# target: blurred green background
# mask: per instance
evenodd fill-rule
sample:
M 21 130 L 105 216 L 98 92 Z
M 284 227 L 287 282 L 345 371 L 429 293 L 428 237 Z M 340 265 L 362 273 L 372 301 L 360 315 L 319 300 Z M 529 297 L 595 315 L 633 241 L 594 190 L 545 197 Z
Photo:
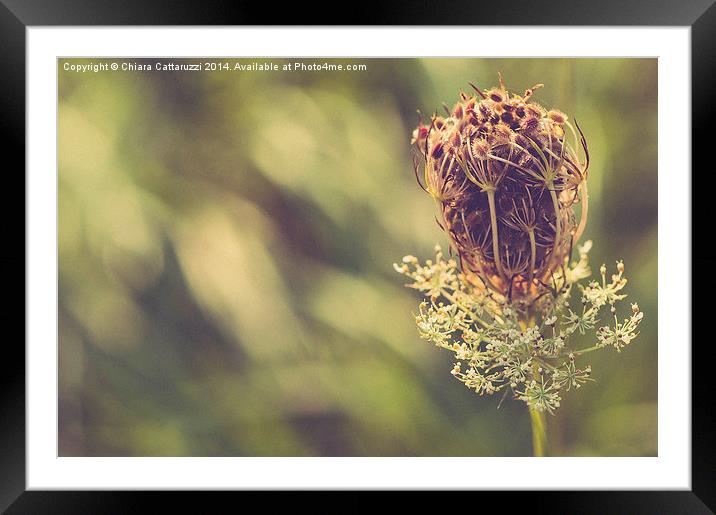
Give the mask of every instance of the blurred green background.
M 640 337 L 620 355 L 608 349 L 589 355 L 597 382 L 569 394 L 549 424 L 552 455 L 656 456 L 657 441 L 657 59 L 392 59 L 328 60 L 367 64 L 365 72 L 69 72 L 62 66 L 101 60 L 59 60 L 59 455 L 68 456 L 530 456 L 530 421 L 523 403 L 476 396 L 450 375 L 451 355 L 419 340 L 412 316 L 419 298 L 391 268 L 405 253 L 428 259 L 436 242 L 447 244 L 433 217 L 433 203 L 414 182 L 409 141 L 418 109 L 427 114 L 454 102 L 469 80 L 484 87 L 494 86 L 501 70 L 509 89 L 520 92 L 538 82 L 546 84 L 534 98 L 548 108 L 557 107 L 580 122 L 590 145 L 590 216 L 585 238 L 593 239 L 592 268 L 624 258 L 630 282 L 627 291 L 646 313 Z

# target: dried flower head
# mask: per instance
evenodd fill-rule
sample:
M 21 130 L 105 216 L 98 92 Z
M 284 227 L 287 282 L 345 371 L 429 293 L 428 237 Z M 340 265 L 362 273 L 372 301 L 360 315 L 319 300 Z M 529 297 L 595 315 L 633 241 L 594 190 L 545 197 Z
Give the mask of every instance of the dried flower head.
M 446 107 L 447 117 L 433 116 L 428 125 L 420 124 L 413 133 L 412 141 L 418 151 L 414 168 L 420 185 L 437 203 L 443 228 L 460 260 L 463 270 L 482 285 L 509 300 L 528 306 L 553 286 L 555 273 L 564 266 L 574 244 L 582 234 L 587 218 L 587 193 L 586 184 L 589 156 L 585 138 L 577 123 L 575 131 L 564 112 L 554 109 L 547 111 L 530 99 L 541 84 L 537 84 L 520 95 L 507 91 L 500 75 L 500 85 L 485 92 L 471 84 L 476 95 L 463 94 L 452 110 Z M 581 214 L 577 220 L 574 207 L 581 202 Z

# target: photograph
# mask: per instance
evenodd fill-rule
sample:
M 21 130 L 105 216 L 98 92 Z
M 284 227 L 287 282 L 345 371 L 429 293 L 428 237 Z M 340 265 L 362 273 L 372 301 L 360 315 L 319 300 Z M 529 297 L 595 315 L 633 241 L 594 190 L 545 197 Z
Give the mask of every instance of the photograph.
M 57 62 L 58 457 L 658 457 L 658 58 L 483 58 L 433 57 L 407 58 L 58 57 Z

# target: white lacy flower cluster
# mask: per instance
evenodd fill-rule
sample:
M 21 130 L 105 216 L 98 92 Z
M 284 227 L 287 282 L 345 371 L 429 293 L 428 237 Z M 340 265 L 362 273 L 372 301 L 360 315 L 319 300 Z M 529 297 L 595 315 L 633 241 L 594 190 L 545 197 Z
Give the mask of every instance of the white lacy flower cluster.
M 626 284 L 623 263 L 617 262 L 616 272 L 608 282 L 606 266 L 600 268 L 601 280 L 582 286 L 577 282 L 591 275 L 587 255 L 591 247 L 589 241 L 579 248 L 579 261 L 565 264 L 553 277 L 548 292 L 531 305 L 510 304 L 503 296 L 484 287 L 479 279 L 462 274 L 455 259 L 445 259 L 440 247 L 436 246 L 435 260 L 427 260 L 423 265 L 413 256 L 404 257 L 401 264 L 394 264 L 395 270 L 412 280 L 407 286 L 421 292 L 425 296 L 415 317 L 420 337 L 454 353 L 456 361 L 451 373 L 467 386 L 481 395 L 504 391 L 525 402 L 530 408 L 551 413 L 560 406 L 562 393 L 592 380 L 590 365 L 577 368 L 576 359 L 583 354 L 605 347 L 613 347 L 619 352 L 636 337 L 643 315 L 636 304 L 632 304 L 629 316 L 620 320 L 617 315 L 618 307 L 625 296 L 622 291 Z M 576 332 L 583 334 L 596 328 L 596 345 L 582 349 L 573 349 L 568 339 Z M 579 308 L 570 306 L 570 298 L 575 285 L 581 294 Z M 608 324 L 599 327 L 601 313 L 607 311 Z

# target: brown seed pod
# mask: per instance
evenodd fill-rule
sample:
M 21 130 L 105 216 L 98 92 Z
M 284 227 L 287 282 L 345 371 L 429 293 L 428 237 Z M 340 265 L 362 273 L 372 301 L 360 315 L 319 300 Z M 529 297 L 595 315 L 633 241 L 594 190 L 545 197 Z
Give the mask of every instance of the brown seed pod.
M 470 83 L 478 96 L 463 95 L 448 118 L 433 117 L 429 130 L 420 125 L 412 138 L 423 160 L 415 166 L 422 188 L 437 200 L 441 224 L 460 260 L 464 272 L 471 282 L 477 282 L 511 301 L 516 300 L 529 304 L 556 285 L 555 279 L 586 225 L 587 205 L 586 179 L 589 160 L 586 140 L 578 125 L 574 129 L 565 114 L 555 109 L 548 111 L 529 100 L 541 84 L 532 87 L 521 96 L 507 91 L 500 79 L 500 86 L 484 92 Z M 575 205 L 581 203 L 580 217 L 575 214 Z

